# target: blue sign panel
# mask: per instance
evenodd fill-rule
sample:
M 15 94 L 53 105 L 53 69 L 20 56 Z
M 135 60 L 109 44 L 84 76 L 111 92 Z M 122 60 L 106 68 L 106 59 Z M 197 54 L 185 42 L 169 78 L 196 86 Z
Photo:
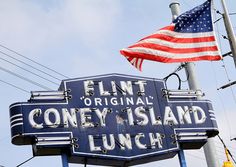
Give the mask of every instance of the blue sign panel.
M 139 77 L 116 74 L 109 74 L 100 76 L 63 80 L 58 91 L 44 92 L 32 92 L 31 98 L 26 102 L 12 104 L 10 107 L 10 115 L 12 138 L 12 143 L 18 145 L 32 145 L 34 155 L 60 155 L 62 152 L 68 154 L 69 162 L 80 163 L 111 165 L 133 165 L 163 159 L 170 158 L 176 155 L 179 149 L 192 149 L 199 148 L 204 145 L 208 137 L 217 135 L 218 131 L 213 109 L 210 101 L 196 99 L 203 94 L 199 91 L 179 90 L 175 91 L 166 89 L 165 83 L 161 80 L 150 78 Z

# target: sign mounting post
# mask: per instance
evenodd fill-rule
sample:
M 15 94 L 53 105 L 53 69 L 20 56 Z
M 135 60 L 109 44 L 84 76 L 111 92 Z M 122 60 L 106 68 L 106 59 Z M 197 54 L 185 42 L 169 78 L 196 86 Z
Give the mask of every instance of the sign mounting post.
M 207 141 L 207 143 L 203 146 L 206 159 L 208 167 L 220 167 L 219 164 L 218 158 L 217 158 L 215 146 L 214 139 L 210 138 L 208 138 Z M 188 82 L 190 91 L 191 90 L 195 90 L 196 91 L 200 90 L 199 86 L 197 81 L 196 74 L 194 66 L 194 63 L 190 63 L 192 62 L 188 63 L 185 63 L 185 67 L 186 75 L 189 76 Z M 174 19 L 179 16 L 180 12 L 180 7 L 179 9 L 180 4 L 178 2 L 174 2 L 170 4 L 170 6 L 173 18 Z M 201 99 L 200 95 L 198 98 L 199 99 Z
M 61 156 L 62 162 L 62 166 L 65 167 L 69 167 L 68 162 L 68 158 L 66 154 L 64 152 Z
M 180 162 L 180 166 L 183 167 L 187 167 L 185 158 L 184 151 L 181 149 L 178 153 L 179 160 Z

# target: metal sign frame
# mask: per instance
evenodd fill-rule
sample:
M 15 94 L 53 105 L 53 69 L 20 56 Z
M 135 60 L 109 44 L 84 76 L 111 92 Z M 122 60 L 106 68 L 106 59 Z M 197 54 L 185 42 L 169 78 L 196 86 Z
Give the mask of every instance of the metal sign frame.
M 47 92 L 33 92 L 30 100 L 25 103 L 15 103 L 10 106 L 10 114 L 12 137 L 12 144 L 23 145 L 28 144 L 33 145 L 33 151 L 34 155 L 60 155 L 62 152 L 68 156 L 69 162 L 76 163 L 100 164 L 105 165 L 134 165 L 162 159 L 170 158 L 176 155 L 180 149 L 192 149 L 199 148 L 206 142 L 207 138 L 218 134 L 218 130 L 211 102 L 207 100 L 197 100 L 196 96 L 202 93 L 199 91 L 179 91 L 167 90 L 164 81 L 156 79 L 117 74 L 108 74 L 99 76 L 70 79 L 62 81 L 59 91 Z M 113 101 L 113 106 L 98 98 L 106 98 L 110 100 L 114 97 L 114 93 L 117 98 L 132 97 L 137 100 L 136 104 L 130 105 L 126 105 L 120 101 L 124 105 L 118 105 Z M 82 111 L 75 111 L 78 107 L 85 108 L 89 108 L 94 111 L 83 111 L 85 115 L 87 114 L 89 121 L 81 120 L 75 124 L 68 121 L 68 119 L 73 119 L 72 113 L 81 114 Z M 114 133 L 115 145 L 109 150 L 105 150 L 101 147 L 96 146 L 96 144 L 104 144 L 104 140 L 111 145 L 111 135 L 109 142 L 107 136 Z M 106 125 L 99 124 L 95 126 L 95 122 L 103 120 L 94 117 L 96 107 L 100 112 L 100 116 L 105 116 Z M 159 131 L 151 123 L 151 119 L 157 119 L 154 114 L 158 114 L 162 123 L 158 125 Z M 66 117 L 67 122 L 60 125 L 56 124 L 58 113 L 60 114 L 60 123 L 63 116 L 62 111 Z M 201 116 L 201 112 L 204 112 L 204 121 L 201 117 L 203 123 L 194 124 L 188 124 L 190 120 L 197 121 Z M 123 146 L 118 142 L 128 141 L 129 134 L 131 138 L 130 143 L 136 147 L 128 148 L 131 146 Z M 182 116 L 182 124 L 179 122 L 176 126 L 174 118 L 178 114 L 185 112 Z M 95 100 L 96 106 L 83 101 L 86 97 Z M 101 81 L 104 84 L 108 82 L 113 84 L 110 88 L 110 92 L 106 91 L 108 87 L 102 87 Z M 104 104 L 107 109 L 110 108 L 111 112 L 108 119 L 104 113 L 108 113 L 109 111 L 102 110 Z M 147 136 L 153 141 L 155 145 L 147 145 Z M 54 122 L 54 125 L 45 125 L 45 119 L 50 123 Z M 97 85 L 89 85 L 90 81 L 98 82 Z M 91 124 L 86 127 L 81 125 L 82 123 Z M 105 94 L 96 96 L 99 91 Z M 170 122 L 164 125 L 163 119 Z M 134 92 L 127 92 L 132 89 L 127 86 L 131 86 Z M 159 133 L 161 138 L 160 141 L 157 140 Z M 159 142 L 163 142 L 161 146 L 158 146 Z M 147 149 L 138 148 L 138 145 Z M 125 90 L 124 93 L 122 89 L 118 92 L 121 87 Z M 170 117 L 165 113 L 169 111 Z M 154 107 L 153 112 L 149 107 Z M 119 132 L 124 132 L 122 137 Z M 124 109 L 128 110 L 124 115 Z M 140 107 L 146 106 L 145 110 Z M 119 85 L 114 83 L 119 81 Z M 120 81 L 124 81 L 123 86 Z M 117 120 L 121 118 L 121 123 Z M 128 112 L 131 112 L 132 118 Z M 129 106 L 132 110 L 127 109 Z M 80 115 L 81 118 L 85 116 Z

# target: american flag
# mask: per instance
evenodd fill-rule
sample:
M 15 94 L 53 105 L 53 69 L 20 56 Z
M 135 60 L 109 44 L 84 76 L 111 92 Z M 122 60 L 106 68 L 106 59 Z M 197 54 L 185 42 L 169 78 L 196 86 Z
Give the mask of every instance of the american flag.
M 211 61 L 216 60 L 221 60 L 222 58 L 219 52 L 213 29 L 212 17 L 211 12 L 211 0 L 207 0 L 206 2 L 201 5 L 194 8 L 193 9 L 182 14 L 173 21 L 170 25 L 163 28 L 159 30 L 153 34 L 142 39 L 133 45 L 127 48 L 120 51 L 120 53 L 126 57 L 129 62 L 141 71 L 142 65 L 144 59 L 166 63 L 181 62 L 187 62 L 203 60 L 207 60 Z

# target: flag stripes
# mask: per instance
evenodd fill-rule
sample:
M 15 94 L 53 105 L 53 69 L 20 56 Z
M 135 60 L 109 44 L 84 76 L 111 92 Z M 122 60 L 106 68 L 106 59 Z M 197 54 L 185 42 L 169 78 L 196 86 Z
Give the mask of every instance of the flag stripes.
M 155 33 L 148 36 L 142 39 L 133 45 L 121 50 L 120 53 L 126 57 L 130 63 L 140 70 L 144 59 L 162 62 L 164 63 L 183 62 L 187 62 L 203 60 L 207 60 L 211 61 L 215 60 L 219 60 L 222 58 L 219 52 L 213 29 L 212 21 L 211 16 L 211 12 L 209 8 L 211 4 L 209 0 L 203 4 L 181 15 L 170 25 L 163 28 L 159 30 Z

